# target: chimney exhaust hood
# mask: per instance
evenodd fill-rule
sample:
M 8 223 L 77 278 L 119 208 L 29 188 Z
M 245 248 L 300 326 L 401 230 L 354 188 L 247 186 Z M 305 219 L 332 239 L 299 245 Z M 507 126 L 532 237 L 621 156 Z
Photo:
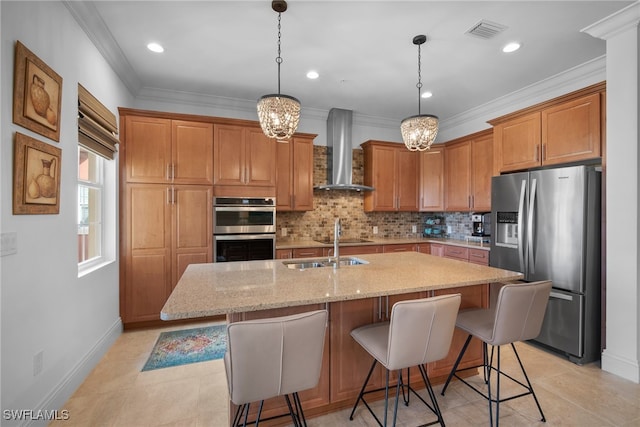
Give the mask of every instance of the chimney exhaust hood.
M 353 111 L 344 109 L 332 108 L 329 112 L 327 123 L 327 178 L 329 183 L 325 185 L 321 185 L 314 188 L 320 190 L 341 190 L 364 191 L 373 191 L 374 187 L 352 184 L 352 123 Z

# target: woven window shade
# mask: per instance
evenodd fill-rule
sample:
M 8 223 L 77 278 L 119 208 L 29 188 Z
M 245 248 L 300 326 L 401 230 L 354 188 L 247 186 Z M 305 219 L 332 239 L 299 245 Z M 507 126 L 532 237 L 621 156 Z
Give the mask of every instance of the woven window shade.
M 114 159 L 119 141 L 116 136 L 118 131 L 115 115 L 108 110 L 108 109 L 80 84 L 78 84 L 78 131 L 79 143 L 97 154 L 109 159 Z

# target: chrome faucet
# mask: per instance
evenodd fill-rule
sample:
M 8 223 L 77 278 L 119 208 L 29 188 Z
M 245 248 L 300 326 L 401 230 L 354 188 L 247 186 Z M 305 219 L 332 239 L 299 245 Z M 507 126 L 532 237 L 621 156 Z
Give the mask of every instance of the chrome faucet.
M 334 227 L 334 249 L 333 253 L 335 261 L 335 268 L 339 268 L 339 241 L 341 234 L 341 225 L 340 218 L 336 218 L 335 220 Z

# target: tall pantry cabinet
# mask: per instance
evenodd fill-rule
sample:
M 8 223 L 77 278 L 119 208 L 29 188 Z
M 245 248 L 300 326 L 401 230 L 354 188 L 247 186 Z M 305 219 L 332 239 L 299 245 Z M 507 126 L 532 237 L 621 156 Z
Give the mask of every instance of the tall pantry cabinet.
M 121 126 L 124 136 L 120 149 L 121 175 L 121 279 L 121 315 L 125 324 L 159 320 L 160 311 L 188 264 L 211 262 L 212 258 L 213 135 L 213 124 L 202 122 L 133 114 L 121 108 Z

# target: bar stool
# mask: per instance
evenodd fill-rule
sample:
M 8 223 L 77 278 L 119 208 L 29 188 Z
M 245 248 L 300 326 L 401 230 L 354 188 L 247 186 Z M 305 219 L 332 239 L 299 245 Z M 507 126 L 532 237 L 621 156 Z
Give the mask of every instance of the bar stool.
M 496 408 L 496 426 L 499 426 L 499 404 L 503 402 L 528 395 L 532 395 L 541 416 L 541 421 L 546 422 L 545 417 L 514 344 L 515 342 L 533 339 L 539 335 L 552 285 L 552 281 L 538 281 L 540 282 L 506 284 L 500 288 L 495 306 L 488 309 L 473 309 L 460 312 L 455 325 L 469 334 L 446 381 L 441 393 L 443 397 L 451 380 L 454 376 L 489 401 L 489 424 L 493 427 L 493 402 Z M 501 358 L 501 345 L 510 344 L 526 381 L 526 384 L 506 373 L 501 370 L 500 362 Z M 457 368 L 471 340 L 475 336 L 483 342 L 483 364 L 476 366 L 458 370 Z M 483 367 L 484 382 L 488 385 L 486 394 L 464 379 L 457 375 L 457 372 L 478 368 Z M 502 375 L 523 387 L 526 392 L 504 398 L 500 398 L 500 381 Z M 491 394 L 491 371 L 496 371 L 495 399 Z M 497 366 L 493 366 L 494 351 L 497 346 Z M 490 357 L 487 351 L 488 344 L 492 346 Z
M 361 400 L 379 424 L 386 427 L 389 391 L 389 371 L 398 372 L 393 419 L 393 427 L 396 423 L 399 393 L 402 389 L 404 403 L 408 406 L 410 392 L 414 393 L 438 418 L 430 424 L 440 423 L 444 427 L 444 421 L 424 366 L 427 363 L 442 359 L 447 355 L 450 347 L 461 298 L 460 293 L 429 298 L 397 302 L 393 306 L 389 322 L 366 325 L 352 330 L 351 335 L 374 359 L 369 372 L 350 415 L 351 420 Z M 380 421 L 364 398 L 365 394 L 379 391 L 385 389 L 384 424 Z M 409 368 L 413 366 L 418 366 L 432 404 L 430 406 L 409 384 Z M 382 364 L 386 369 L 386 380 L 385 387 L 365 392 L 366 386 L 377 363 Z M 407 384 L 404 383 L 402 370 L 407 368 Z
M 232 402 L 238 406 L 232 425 L 237 427 L 245 416 L 242 425 L 247 426 L 250 402 L 260 402 L 256 420 L 250 422 L 259 425 L 264 400 L 278 396 L 284 396 L 289 412 L 261 420 L 266 420 L 290 415 L 294 426 L 307 426 L 298 392 L 315 387 L 319 381 L 327 322 L 327 310 L 319 310 L 295 315 L 232 323 L 227 326 L 227 349 L 224 359 L 230 398 Z M 289 396 L 293 396 L 293 405 Z

